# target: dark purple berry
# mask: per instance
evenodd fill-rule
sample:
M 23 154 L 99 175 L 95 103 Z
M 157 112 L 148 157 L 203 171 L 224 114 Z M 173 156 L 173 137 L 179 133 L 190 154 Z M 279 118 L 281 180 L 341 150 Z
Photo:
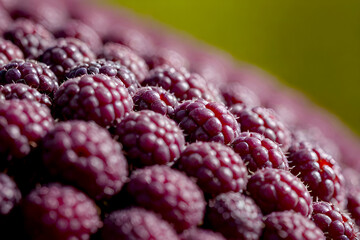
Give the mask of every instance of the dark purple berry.
M 2 38 L 0 38 L 0 64 L 1 66 L 8 63 L 13 60 L 18 59 L 23 59 L 24 57 L 22 52 L 16 45 L 9 41 Z
M 197 228 L 191 228 L 191 229 L 184 231 L 180 236 L 180 240 L 205 240 L 203 239 L 210 240 L 226 240 L 220 233 L 214 232 L 210 230 L 208 230 Z
M 357 187 L 353 187 L 352 189 L 348 191 L 347 196 L 347 209 L 351 216 L 354 220 L 356 222 L 357 226 L 360 226 L 360 189 L 357 185 Z
M 10 213 L 14 208 L 14 207 L 18 205 L 21 199 L 21 194 L 16 184 L 9 176 L 4 173 L 0 173 L 0 223 L 2 223 L 2 217 L 9 215 Z

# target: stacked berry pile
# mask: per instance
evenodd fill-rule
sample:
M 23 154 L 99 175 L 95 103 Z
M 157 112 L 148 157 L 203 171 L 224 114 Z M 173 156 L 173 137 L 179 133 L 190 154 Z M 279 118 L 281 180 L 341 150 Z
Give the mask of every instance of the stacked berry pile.
M 294 94 L 254 67 L 237 64 L 223 54 L 146 25 L 125 12 L 119 13 L 93 6 L 86 2 L 65 0 L 38 0 L 16 1 L 0 0 L 0 17 L 7 23 L 0 26 L 0 154 L 0 215 L 1 239 L 65 240 L 69 239 L 124 240 L 182 240 L 333 239 L 359 239 L 360 210 L 360 160 L 360 142 L 332 117 L 309 103 L 299 94 Z

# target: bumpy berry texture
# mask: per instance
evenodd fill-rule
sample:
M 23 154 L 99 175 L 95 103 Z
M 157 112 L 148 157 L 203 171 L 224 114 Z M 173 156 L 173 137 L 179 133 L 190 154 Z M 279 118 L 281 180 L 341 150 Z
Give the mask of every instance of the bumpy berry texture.
M 130 49 L 122 45 L 114 43 L 108 43 L 104 45 L 102 52 L 99 56 L 100 58 L 104 58 L 112 61 L 119 62 L 126 67 L 135 74 L 136 78 L 139 83 L 142 83 L 148 73 L 148 68 L 144 59 L 143 59 Z
M 323 201 L 332 202 L 338 204 L 342 204 L 345 199 L 345 195 L 344 178 L 341 172 L 340 167 L 334 159 L 320 148 L 313 145 L 307 142 L 300 142 L 293 144 L 289 151 L 288 159 L 291 170 L 293 174 L 298 176 L 308 187 L 314 199 L 318 199 Z
M 162 115 L 149 110 L 141 110 L 143 111 L 129 113 L 117 126 L 114 133 L 120 143 L 122 144 L 127 155 L 127 158 L 131 164 L 139 167 L 144 166 L 158 164 L 171 164 L 179 157 L 181 152 L 184 148 L 185 141 L 184 136 L 181 130 L 174 121 Z
M 127 165 L 126 160 L 121 151 L 121 147 L 116 141 L 112 139 L 110 134 L 104 129 L 91 122 L 75 121 L 69 121 L 57 124 L 44 138 L 42 142 L 42 160 L 49 173 L 57 177 L 61 180 L 72 183 L 85 191 L 90 196 L 98 200 L 99 199 L 110 197 L 119 192 L 127 178 Z
M 358 227 L 359 225 L 360 227 L 360 188 L 359 187 L 353 188 L 347 192 L 347 209 L 351 216 L 355 221 Z
M 179 103 L 176 98 L 173 94 L 159 87 L 143 87 L 139 89 L 133 97 L 134 105 L 134 111 L 147 110 L 151 110 L 155 112 L 159 113 L 163 115 L 172 116 L 176 107 L 180 104 Z
M 185 101 L 175 109 L 173 118 L 179 125 L 181 129 L 183 129 L 186 139 L 190 142 L 201 141 L 212 141 L 229 144 L 239 135 L 239 126 L 235 118 L 223 104 L 215 102 L 208 102 L 201 99 L 193 101 Z
M 0 65 L 3 65 L 11 61 L 12 60 L 19 59 L 23 59 L 24 57 L 24 56 L 21 50 L 15 45 L 11 42 L 2 38 L 0 38 Z
M 262 134 L 266 137 L 280 144 L 281 148 L 285 151 L 290 147 L 291 142 L 291 138 L 290 131 L 278 117 L 273 110 L 262 107 L 255 107 L 253 108 L 246 108 L 238 112 L 232 111 L 237 118 L 242 132 L 250 131 L 251 132 L 256 132 Z
M 186 58 L 179 53 L 173 50 L 168 49 L 166 48 L 161 49 L 155 50 L 153 54 L 145 58 L 147 64 L 150 70 L 160 66 L 167 65 L 179 70 L 183 68 L 187 69 L 189 65 L 189 64 Z
M 0 143 L 1 141 L 0 150 L 2 164 L 7 163 L 3 161 L 9 161 L 15 158 L 17 159 L 22 158 L 29 154 L 32 148 L 37 146 L 39 142 L 53 126 L 53 119 L 48 108 L 34 101 L 22 100 L 12 99 L 14 100 L 1 101 L 0 108 Z
M 39 61 L 43 62 L 48 65 L 58 78 L 61 82 L 65 80 L 65 75 L 67 71 L 74 67 L 78 64 L 88 62 L 95 59 L 95 55 L 85 43 L 77 39 L 73 38 L 63 38 L 57 40 L 56 45 L 45 50 L 43 54 L 39 56 Z
M 0 223 L 1 221 L 1 217 L 8 215 L 13 209 L 14 207 L 18 205 L 21 199 L 21 194 L 15 182 L 7 175 L 3 173 L 0 173 Z
M 212 142 L 197 142 L 188 145 L 182 153 L 177 163 L 177 168 L 182 171 L 184 171 L 187 175 L 195 178 L 197 183 L 204 192 L 215 195 L 231 191 L 237 192 L 241 192 L 246 188 L 247 178 L 247 170 L 245 165 L 240 156 L 234 152 L 231 148 L 220 143 Z
M 208 87 L 208 83 L 200 75 L 187 72 L 185 69 L 181 70 L 176 70 L 175 68 L 165 65 L 156 68 L 150 71 L 142 84 L 144 86 L 156 86 L 161 87 L 166 90 L 172 93 L 177 97 L 179 101 L 185 100 L 189 100 L 201 98 L 210 101 L 216 101 L 217 99 L 215 95 Z
M 261 239 L 266 240 L 279 240 L 283 239 L 290 240 L 325 240 L 324 233 L 309 219 L 298 213 L 291 211 L 284 211 L 282 212 L 274 212 L 268 215 L 264 221 L 265 227 Z
M 200 224 L 203 219 L 205 208 L 205 200 L 202 192 L 195 183 L 184 174 L 168 167 L 155 165 L 156 166 L 147 167 L 143 169 L 139 169 L 133 172 L 128 183 L 127 190 L 134 200 L 134 203 L 138 205 L 158 213 L 166 220 L 178 231 L 182 231 Z
M 312 211 L 312 199 L 305 185 L 301 181 L 301 180 L 286 170 L 266 168 L 267 169 L 258 170 L 249 180 L 247 188 L 248 193 L 261 209 L 264 214 L 268 214 L 272 212 L 279 211 L 292 210 L 308 217 Z
M 319 201 L 321 202 L 313 202 L 313 211 L 311 219 L 320 229 L 324 232 L 327 239 L 337 240 L 341 240 L 345 239 L 354 240 L 359 239 L 359 232 L 353 221 L 346 213 L 342 212 L 339 208 L 334 205 L 330 203 Z
M 104 221 L 104 226 L 102 230 L 102 240 L 116 240 L 120 239 L 127 240 L 131 240 L 135 239 L 140 240 L 178 240 L 177 234 L 171 225 L 162 219 L 154 213 L 141 208 L 129 208 L 131 209 L 119 210 L 111 213 Z
M 287 158 L 278 144 L 260 134 L 251 132 L 242 132 L 234 141 L 232 144 L 232 147 L 236 153 L 238 153 L 246 164 L 248 169 L 250 173 L 255 173 L 258 169 L 269 168 L 274 168 L 287 170 L 289 169 L 288 162 Z
M 0 98 L 6 100 L 16 99 L 34 101 L 38 102 L 47 106 L 47 107 L 51 107 L 51 99 L 48 95 L 44 94 L 41 94 L 40 92 L 33 88 L 27 85 L 19 83 L 14 83 L 12 84 L 8 84 L 4 86 L 0 85 Z
M 131 95 L 134 95 L 136 91 L 140 86 L 140 85 L 136 79 L 135 75 L 126 67 L 117 62 L 109 61 L 104 59 L 101 59 L 87 63 L 81 64 L 70 70 L 67 74 L 67 78 L 73 78 L 88 74 L 88 75 L 95 74 L 104 74 L 111 77 L 115 77 L 119 79 L 122 84 L 124 84 L 127 89 Z
M 94 75 L 86 75 L 68 80 L 61 85 L 54 97 L 54 112 L 56 116 L 63 120 L 78 119 L 82 120 L 93 121 L 103 127 L 109 127 L 117 123 L 129 112 L 133 110 L 133 102 L 131 97 L 125 86 L 119 84 L 117 78 L 108 76 L 103 74 L 96 74 Z
M 246 87 L 241 84 L 237 82 L 231 82 L 229 83 L 223 83 L 220 87 L 220 91 L 226 105 L 226 106 L 234 108 L 234 112 L 238 111 L 247 107 L 251 107 L 260 106 L 261 104 L 260 100 L 257 96 L 256 94 Z
M 180 236 L 180 240 L 205 240 L 203 239 L 210 240 L 227 240 L 219 233 L 217 233 L 210 230 L 201 229 L 199 228 L 193 228 L 183 232 Z
M 34 60 L 14 60 L 9 63 L 5 65 L 0 68 L 0 84 L 3 85 L 13 83 L 22 83 L 30 86 L 31 87 L 35 88 L 40 92 L 45 94 L 52 95 L 57 91 L 59 87 L 58 80 L 54 73 L 50 69 L 49 67 L 42 63 L 38 62 Z
M 25 58 L 35 59 L 43 53 L 45 49 L 46 49 L 56 42 L 54 42 L 54 36 L 41 25 L 26 19 L 19 19 L 12 24 L 4 33 L 4 38 L 12 42 L 16 45 L 23 51 Z
M 58 184 L 51 184 L 51 185 L 38 188 L 32 191 L 26 198 L 23 204 L 23 211 L 25 227 L 29 236 L 32 239 L 44 240 L 49 239 L 59 240 L 68 239 L 81 239 L 88 240 L 91 234 L 95 233 L 102 224 L 98 215 L 96 206 L 93 201 L 80 191 L 70 186 L 62 186 Z
M 218 196 L 214 199 L 210 200 L 206 217 L 213 229 L 223 234 L 228 239 L 238 239 L 255 240 L 259 239 L 263 227 L 262 220 L 262 215 L 260 210 L 253 200 L 250 198 L 235 192 L 231 192 L 229 193 L 225 193 Z

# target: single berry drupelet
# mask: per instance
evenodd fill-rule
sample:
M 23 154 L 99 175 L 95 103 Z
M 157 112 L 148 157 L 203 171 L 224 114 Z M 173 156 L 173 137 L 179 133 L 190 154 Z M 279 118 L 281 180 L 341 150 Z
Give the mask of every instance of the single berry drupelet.
M 338 207 L 331 203 L 321 201 L 319 202 L 313 202 L 313 211 L 311 219 L 324 233 L 327 239 L 340 240 L 355 240 L 359 239 L 359 232 L 355 224 L 351 218 L 346 213 L 341 211 Z
M 285 155 L 279 145 L 275 142 L 267 138 L 260 134 L 251 132 L 242 132 L 234 141 L 231 145 L 235 152 L 239 154 L 243 160 L 247 164 L 247 168 L 250 173 L 255 173 L 258 169 L 269 168 L 275 168 L 280 169 L 289 170 L 288 161 Z
M 67 78 L 73 78 L 78 77 L 83 75 L 104 74 L 111 77 L 115 77 L 123 84 L 124 84 L 127 89 L 131 95 L 134 95 L 136 91 L 140 86 L 140 85 L 136 79 L 135 75 L 126 67 L 122 65 L 118 62 L 115 62 L 103 59 L 99 59 L 88 63 L 83 63 L 71 69 L 67 74 Z
M 83 193 L 75 188 L 70 186 L 63 186 L 59 184 L 52 184 L 48 186 L 43 186 L 35 189 L 28 195 L 23 203 L 23 212 L 25 227 L 28 234 L 31 239 L 43 240 L 50 239 L 56 240 L 71 239 L 81 239 L 88 240 L 92 234 L 96 232 L 102 225 L 97 211 L 97 207 L 93 201 Z
M 105 44 L 101 53 L 98 58 L 102 58 L 116 62 L 118 62 L 122 65 L 126 66 L 128 69 L 134 73 L 138 82 L 141 83 L 143 82 L 145 78 L 148 73 L 148 68 L 144 59 L 139 56 L 134 52 L 130 49 L 120 44 L 114 43 L 109 43 Z
M 176 107 L 180 104 L 179 103 L 175 96 L 171 93 L 167 91 L 160 87 L 140 87 L 133 97 L 134 105 L 134 111 L 147 110 L 151 110 L 155 112 L 159 113 L 163 115 L 172 116 Z
M 97 74 L 93 75 L 86 75 L 68 80 L 61 85 L 54 97 L 54 115 L 63 120 L 78 119 L 80 120 L 93 121 L 103 127 L 109 127 L 115 125 L 128 113 L 133 110 L 133 102 L 131 97 L 125 86 L 119 83 L 117 78 L 108 76 L 103 74 Z
M 48 95 L 44 94 L 42 94 L 37 90 L 35 88 L 31 88 L 30 86 L 20 83 L 15 83 L 11 84 L 8 84 L 4 86 L 0 85 L 0 98 L 2 98 L 5 100 L 17 99 L 24 100 L 35 101 L 45 105 L 50 108 L 52 104 L 51 99 Z
M 226 240 L 220 233 L 209 230 L 197 228 L 191 228 L 191 229 L 184 231 L 180 236 L 180 240 L 205 240 L 203 239 L 210 240 Z
M 266 108 L 262 107 L 255 107 L 253 108 L 246 108 L 238 112 L 231 111 L 237 118 L 237 120 L 240 124 L 240 128 L 242 132 L 250 131 L 259 133 L 272 140 L 278 143 L 283 150 L 283 151 L 287 151 L 290 146 L 291 142 L 291 135 L 289 130 L 279 118 L 275 112 L 271 109 Z
M 359 225 L 360 227 L 360 189 L 357 185 L 357 187 L 354 187 L 348 191 L 347 196 L 347 209 L 351 216 L 355 221 L 358 227 Z
M 262 210 L 263 214 L 268 214 L 272 212 L 279 211 L 292 210 L 301 214 L 307 217 L 312 213 L 312 199 L 309 192 L 306 187 L 301 181 L 301 180 L 287 171 L 279 169 L 264 168 L 266 169 L 258 170 L 249 180 L 247 186 L 247 190 L 252 198 Z
M 298 176 L 308 187 L 314 199 L 318 199 L 323 201 L 332 202 L 338 204 L 343 204 L 345 200 L 345 187 L 344 178 L 341 172 L 340 166 L 338 164 L 334 159 L 320 148 L 308 142 L 299 142 L 293 144 L 289 151 L 288 159 L 291 171 L 293 174 Z
M 153 69 L 164 65 L 167 65 L 179 70 L 184 68 L 188 70 L 189 64 L 189 63 L 187 59 L 179 53 L 178 52 L 171 49 L 165 48 L 160 48 L 155 51 L 152 55 L 146 57 L 145 59 L 149 69 Z
M 2 38 L 0 38 L 0 64 L 1 66 L 8 63 L 13 60 L 18 59 L 23 59 L 24 57 L 24 56 L 21 50 L 16 45 L 9 41 Z
M 22 158 L 29 154 L 32 148 L 37 146 L 39 142 L 53 126 L 53 118 L 51 117 L 50 110 L 46 107 L 37 102 L 33 101 L 13 99 L 14 100 L 2 100 L 0 106 L 0 141 L 1 165 L 13 159 L 13 158 L 18 159 Z
M 21 199 L 21 194 L 16 184 L 9 176 L 4 173 L 0 173 L 0 223 L 4 223 L 1 221 L 7 219 L 3 217 L 5 217 L 10 214 L 10 213 L 19 203 Z
M 64 81 L 66 72 L 80 63 L 88 62 L 95 59 L 95 55 L 85 43 L 77 39 L 73 38 L 63 38 L 57 40 L 56 45 L 49 48 L 45 50 L 43 54 L 39 56 L 38 60 L 49 66 L 58 78 L 60 82 Z
M 134 171 L 127 186 L 127 191 L 134 200 L 135 204 L 157 213 L 161 215 L 163 219 L 167 220 L 179 232 L 197 225 L 200 224 L 203 219 L 206 203 L 202 192 L 196 184 L 184 174 L 167 166 L 162 166 L 156 165 Z
M 241 192 L 246 189 L 247 177 L 247 170 L 245 165 L 240 156 L 234 152 L 231 148 L 220 143 L 212 142 L 198 142 L 188 145 L 182 153 L 176 165 L 178 169 L 185 172 L 189 176 L 195 178 L 197 183 L 204 192 L 214 195 L 231 191 L 237 192 Z
M 123 147 L 130 164 L 140 167 L 157 164 L 161 165 L 166 164 L 170 165 L 176 160 L 177 160 L 184 148 L 185 142 L 184 136 L 181 130 L 174 121 L 162 115 L 149 110 L 144 110 L 137 112 L 131 112 L 116 126 L 114 134 Z
M 97 200 L 110 197 L 119 192 L 126 180 L 128 175 L 126 159 L 122 153 L 121 147 L 111 136 L 108 131 L 91 122 L 75 121 L 70 121 L 58 123 L 44 138 L 42 142 L 41 157 L 44 164 L 49 173 L 58 179 L 75 185 L 82 189 L 91 197 Z
M 5 65 L 0 68 L 0 84 L 2 85 L 14 83 L 22 83 L 30 86 L 36 89 L 40 92 L 51 96 L 57 91 L 59 87 L 58 80 L 54 73 L 50 69 L 49 67 L 42 63 L 38 62 L 34 60 L 14 60 L 9 63 Z
M 133 207 L 133 208 L 122 210 L 118 210 L 111 213 L 105 218 L 104 222 L 104 226 L 102 229 L 102 233 L 101 240 L 116 240 L 120 239 L 127 240 L 177 240 L 179 239 L 176 232 L 170 224 L 164 220 L 154 213 L 150 211 L 140 208 Z
M 12 42 L 20 48 L 23 52 L 25 58 L 35 59 L 43 53 L 46 49 L 55 44 L 54 36 L 47 30 L 43 26 L 32 21 L 27 19 L 17 19 L 4 33 L 4 38 Z
M 175 109 L 173 118 L 184 132 L 186 138 L 188 142 L 203 141 L 213 141 L 225 144 L 229 144 L 239 135 L 239 126 L 234 116 L 223 104 L 215 102 L 208 102 L 202 99 L 198 99 L 193 101 L 185 101 Z
M 326 239 L 322 230 L 315 225 L 311 220 L 298 213 L 291 211 L 285 211 L 281 212 L 273 212 L 267 216 L 264 222 L 265 226 L 261 239 L 266 240 L 324 240 Z
M 259 208 L 252 199 L 239 193 L 230 192 L 219 195 L 214 199 L 210 200 L 208 207 L 206 218 L 214 230 L 220 232 L 228 239 L 258 240 L 260 236 L 263 227 L 261 210 Z
M 252 91 L 238 82 L 228 82 L 226 83 L 222 83 L 220 86 L 220 92 L 226 106 L 233 108 L 233 111 L 236 112 L 241 110 L 247 107 L 251 107 L 260 106 L 261 104 L 260 100 L 256 94 Z

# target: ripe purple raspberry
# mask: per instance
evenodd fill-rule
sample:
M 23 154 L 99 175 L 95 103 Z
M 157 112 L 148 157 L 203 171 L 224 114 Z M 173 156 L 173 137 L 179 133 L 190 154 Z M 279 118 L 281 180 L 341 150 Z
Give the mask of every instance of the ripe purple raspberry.
M 300 213 L 305 216 L 309 216 L 312 211 L 312 199 L 307 189 L 300 179 L 296 177 L 289 172 L 281 169 L 277 169 L 266 168 L 258 171 L 249 179 L 247 186 L 247 191 L 261 209 L 264 215 L 272 212 L 279 211 L 292 210 Z
M 132 239 L 141 240 L 178 240 L 177 234 L 170 224 L 165 221 L 158 216 L 154 213 L 141 208 L 129 208 L 131 209 L 119 210 L 113 212 L 105 218 L 104 222 L 104 226 L 102 230 L 102 240 L 116 240 L 120 239 L 127 240 L 134 240 Z
M 231 191 L 237 192 L 241 192 L 246 188 L 247 178 L 247 170 L 240 156 L 234 152 L 231 148 L 220 143 L 212 142 L 209 143 L 205 142 L 198 142 L 188 145 L 182 153 L 177 163 L 177 168 L 182 171 L 184 171 L 187 175 L 196 178 L 197 183 L 204 192 L 215 195 Z
M 45 105 L 50 108 L 52 104 L 49 96 L 45 94 L 42 94 L 35 89 L 27 85 L 19 83 L 14 83 L 12 84 L 8 84 L 4 86 L 0 85 L 0 98 L 2 98 L 5 100 L 18 99 L 22 100 L 24 99 L 26 100 L 35 101 Z
M 99 58 L 104 58 L 111 61 L 118 62 L 122 65 L 126 66 L 128 69 L 134 73 L 138 82 L 141 83 L 143 82 L 145 78 L 148 73 L 148 68 L 144 59 L 143 59 L 130 49 L 122 45 L 115 43 L 108 43 L 104 45 L 102 53 L 99 56 Z
M 117 125 L 114 133 L 120 143 L 122 144 L 127 155 L 127 159 L 136 166 L 140 167 L 157 164 L 171 164 L 179 157 L 181 152 L 184 148 L 185 141 L 184 136 L 181 130 L 174 121 L 158 113 L 148 110 L 144 110 L 137 112 L 132 112 L 129 114 Z
M 62 186 L 58 184 L 51 184 L 51 185 L 38 188 L 32 191 L 26 198 L 23 204 L 23 211 L 25 227 L 31 239 L 45 240 L 48 239 L 58 240 L 69 239 L 81 239 L 88 240 L 91 234 L 95 233 L 102 225 L 97 210 L 95 203 L 80 191 L 70 186 Z
M 255 240 L 259 239 L 263 227 L 261 211 L 252 199 L 239 193 L 229 192 L 230 193 L 225 193 L 218 196 L 214 199 L 210 200 L 206 217 L 213 229 L 223 234 L 228 239 L 238 239 Z
M 179 70 L 183 69 L 183 68 L 187 69 L 189 65 L 189 64 L 186 58 L 179 53 L 173 50 L 165 48 L 162 48 L 155 51 L 154 52 L 151 56 L 147 56 L 145 60 L 150 70 L 164 65 L 167 65 Z
M 265 226 L 261 239 L 266 240 L 279 240 L 283 239 L 290 240 L 325 240 L 324 233 L 309 219 L 298 213 L 291 211 L 284 211 L 282 212 L 273 212 L 267 216 L 264 222 Z
M 9 62 L 16 59 L 23 59 L 24 57 L 22 51 L 14 44 L 13 43 L 2 38 L 0 38 L 0 64 L 1 66 L 8 63 Z
M 136 204 L 158 213 L 162 216 L 162 218 L 173 224 L 174 228 L 179 232 L 195 226 L 201 222 L 203 218 L 205 210 L 205 202 L 203 194 L 196 184 L 184 174 L 167 166 L 160 166 L 156 165 L 134 171 L 131 176 L 127 188 L 129 193 L 133 198 Z
M 238 112 L 232 111 L 240 124 L 241 131 L 244 132 L 248 131 L 252 132 L 256 132 L 262 134 L 266 137 L 280 144 L 281 148 L 285 151 L 290 147 L 291 141 L 291 137 L 290 132 L 273 110 L 262 107 L 255 107 L 253 108 L 246 108 Z
M 110 61 L 103 59 L 99 59 L 88 63 L 83 63 L 71 69 L 67 74 L 67 78 L 73 78 L 88 74 L 88 75 L 95 74 L 104 74 L 111 77 L 115 77 L 119 79 L 122 84 L 124 84 L 127 89 L 131 95 L 134 95 L 136 91 L 140 86 L 140 85 L 136 79 L 135 75 L 126 67 L 117 62 Z
M 2 85 L 14 83 L 22 83 L 30 86 L 36 89 L 41 93 L 47 94 L 51 96 L 59 89 L 58 80 L 54 73 L 51 71 L 49 67 L 42 63 L 38 62 L 34 60 L 14 60 L 9 63 L 5 65 L 0 68 L 0 84 Z
M 259 106 L 261 105 L 260 100 L 254 92 L 253 92 L 249 89 L 238 82 L 232 82 L 228 83 L 222 83 L 222 85 L 220 85 L 220 91 L 223 98 L 226 106 L 234 108 L 234 112 L 240 111 L 241 110 L 247 107 L 252 107 Z
M 55 43 L 54 36 L 41 25 L 33 22 L 27 19 L 19 19 L 13 23 L 4 33 L 4 38 L 12 42 L 16 45 L 23 51 L 25 58 L 35 59 L 39 56 L 49 47 Z
M 226 240 L 220 233 L 214 232 L 210 230 L 208 230 L 197 228 L 193 228 L 183 232 L 180 236 L 180 240 L 205 240 L 203 239 L 210 240 Z
M 225 144 L 229 144 L 239 135 L 239 126 L 235 118 L 223 104 L 215 102 L 208 102 L 202 99 L 198 99 L 193 101 L 185 101 L 175 109 L 173 118 L 183 130 L 186 137 L 187 141 L 191 142 L 200 141 L 213 141 Z
M 232 147 L 236 153 L 238 153 L 247 165 L 247 169 L 248 169 L 250 173 L 255 173 L 258 169 L 269 168 L 275 168 L 280 169 L 289 170 L 288 161 L 285 155 L 279 145 L 275 142 L 267 138 L 260 134 L 251 132 L 242 132 L 234 141 L 232 144 Z
M 0 149 L 2 164 L 14 158 L 19 159 L 24 157 L 29 154 L 32 148 L 37 146 L 38 143 L 53 126 L 53 120 L 50 113 L 50 110 L 46 107 L 37 102 L 25 100 L 12 99 L 14 100 L 1 101 L 0 108 Z
M 85 43 L 77 39 L 73 38 L 61 38 L 63 39 L 58 39 L 56 45 L 45 50 L 43 54 L 38 57 L 39 61 L 43 62 L 48 65 L 58 78 L 61 82 L 65 80 L 65 75 L 67 71 L 74 67 L 78 64 L 88 62 L 95 59 L 95 55 Z
M 314 199 L 341 204 L 345 201 L 345 186 L 344 179 L 340 167 L 334 159 L 320 148 L 313 145 L 307 142 L 299 142 L 292 145 L 289 150 L 288 160 L 292 173 L 300 178 L 308 187 Z
M 9 176 L 4 173 L 0 173 L 0 223 L 4 223 L 1 220 L 6 216 L 10 214 L 10 213 L 14 208 L 14 207 L 18 205 L 21 199 L 21 195 L 20 191 L 16 185 L 16 184 Z
M 353 221 L 346 213 L 341 211 L 338 207 L 330 203 L 321 201 L 319 202 L 313 202 L 313 211 L 311 219 L 324 233 L 327 239 L 341 240 L 344 239 L 354 240 L 358 239 L 359 233 L 358 229 Z
M 355 221 L 358 227 L 359 225 L 360 227 L 360 189 L 357 185 L 357 187 L 353 187 L 352 189 L 348 191 L 347 196 L 347 209 L 349 212 L 351 216 Z
M 89 121 L 93 121 L 103 127 L 109 127 L 119 122 L 128 112 L 132 111 L 133 105 L 132 99 L 126 88 L 122 85 L 118 84 L 118 79 L 102 74 L 96 74 L 94 75 L 86 75 L 68 80 L 61 85 L 54 97 L 54 109 L 55 115 L 64 120 L 77 119 Z
M 163 115 L 172 116 L 175 109 L 179 104 L 175 96 L 171 93 L 159 87 L 143 87 L 139 89 L 133 97 L 134 105 L 134 111 L 147 110 L 151 110 L 155 112 L 159 113 Z

